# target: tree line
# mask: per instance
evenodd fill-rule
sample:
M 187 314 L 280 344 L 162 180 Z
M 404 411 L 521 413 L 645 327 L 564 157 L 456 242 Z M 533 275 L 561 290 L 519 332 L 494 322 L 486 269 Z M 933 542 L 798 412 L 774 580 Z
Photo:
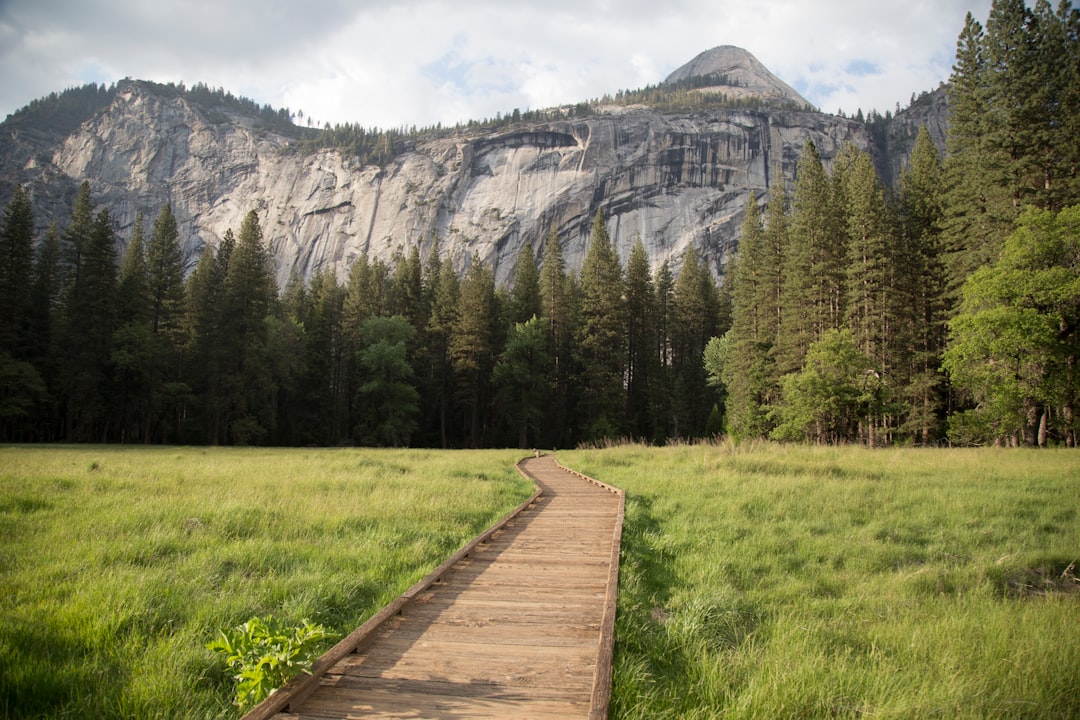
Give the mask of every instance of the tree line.
M 558 235 L 546 238 L 541 264 L 530 246 L 521 251 L 512 287 L 497 290 L 491 269 L 475 259 L 461 277 L 435 246 L 423 260 L 417 247 L 388 263 L 360 257 L 342 284 L 329 272 L 318 272 L 307 284 L 295 277 L 279 292 L 256 212 L 249 213 L 235 234 L 230 229 L 216 248 L 207 247 L 186 279 L 175 218 L 167 205 L 148 228 L 139 216 L 121 257 L 116 257 L 117 238 L 107 209 L 94 212 L 89 183 L 82 183 L 67 228 L 52 227 L 35 250 L 32 200 L 20 187 L 3 214 L 0 272 L 0 438 L 6 441 L 40 441 L 299 445 L 562 446 L 626 435 L 654 441 L 719 432 L 717 398 L 707 386 L 701 359 L 706 342 L 725 327 L 724 301 L 710 271 L 689 252 L 676 277 L 665 263 L 654 276 L 639 239 L 623 268 L 597 212 L 582 273 L 567 272 Z
M 666 263 L 653 271 L 640 238 L 623 264 L 597 212 L 581 272 L 567 272 L 557 234 L 546 237 L 540 254 L 523 250 L 510 288 L 496 289 L 492 271 L 474 258 L 461 277 L 438 251 L 401 253 L 389 264 L 360 257 L 344 283 L 325 271 L 278 290 L 256 213 L 204 254 L 186 279 L 172 210 L 163 207 L 150 232 L 138 221 L 120 259 L 108 211 L 94 212 L 88 183 L 81 186 L 67 228 L 53 228 L 35 244 L 32 202 L 17 188 L 0 226 L 0 439 L 313 445 L 562 446 L 626 436 L 658 442 L 719 434 L 816 442 L 1057 444 L 1077 445 L 1080 340 L 1080 13 L 1068 3 L 994 0 L 985 29 L 969 13 L 959 39 L 949 90 L 950 127 L 944 161 L 923 129 L 897 189 L 882 186 L 870 155 L 849 145 L 827 163 L 808 141 L 799 160 L 792 190 L 775 183 L 766 202 L 748 199 L 738 256 L 726 269 L 723 289 L 691 250 L 675 275 Z
M 871 156 L 848 146 L 833 160 L 830 176 L 811 142 L 801 155 L 792 199 L 778 186 L 763 210 L 754 197 L 748 202 L 737 264 L 731 269 L 732 329 L 711 344 L 707 357 L 711 379 L 726 390 L 729 430 L 739 436 L 869 444 L 950 442 L 1044 445 L 1052 442 L 1076 446 L 1080 342 L 1080 15 L 1067 1 L 1055 10 L 1044 0 L 1027 9 L 1023 0 L 994 0 L 985 29 L 969 14 L 959 38 L 950 89 L 950 126 L 943 163 L 923 128 L 896 193 L 887 193 L 875 175 Z

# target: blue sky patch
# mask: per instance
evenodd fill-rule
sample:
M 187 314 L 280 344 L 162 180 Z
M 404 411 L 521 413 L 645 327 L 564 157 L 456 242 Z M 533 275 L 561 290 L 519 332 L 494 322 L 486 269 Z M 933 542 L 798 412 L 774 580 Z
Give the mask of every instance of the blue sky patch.
M 864 76 L 877 75 L 881 73 L 878 65 L 867 60 L 858 59 L 849 63 L 845 68 L 846 73 L 857 76 Z

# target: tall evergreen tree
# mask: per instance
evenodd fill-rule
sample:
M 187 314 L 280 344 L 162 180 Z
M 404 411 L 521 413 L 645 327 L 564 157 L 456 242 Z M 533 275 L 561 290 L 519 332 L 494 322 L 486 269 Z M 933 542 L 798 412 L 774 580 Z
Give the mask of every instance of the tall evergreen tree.
M 790 245 L 785 255 L 781 332 L 777 349 L 778 372 L 782 375 L 800 368 L 809 345 L 820 338 L 826 330 L 839 328 L 842 319 L 843 259 L 839 239 L 843 234 L 838 225 L 832 187 L 813 142 L 808 138 L 799 161 L 789 234 Z
M 732 325 L 729 337 L 727 355 L 722 378 L 727 391 L 727 415 L 731 430 L 741 436 L 761 436 L 767 432 L 765 405 L 771 352 L 776 338 L 774 303 L 770 290 L 776 269 L 769 252 L 761 210 L 755 195 L 752 191 L 747 201 L 740 237 L 738 259 L 727 268 L 726 279 L 730 285 L 732 301 Z
M 153 362 L 153 339 L 149 324 L 150 310 L 148 276 L 143 233 L 143 216 L 138 213 L 132 233 L 121 259 L 117 292 L 117 329 L 113 336 L 112 360 L 115 366 L 120 440 L 125 441 L 142 439 L 148 442 L 150 438 L 142 435 L 143 419 L 150 411 L 150 375 Z
M 183 328 L 184 300 L 183 287 L 183 256 L 179 241 L 179 235 L 175 218 L 169 205 L 164 205 L 155 221 L 154 232 L 148 247 L 146 259 L 149 295 L 150 329 L 156 335 L 165 336 L 173 346 L 179 343 Z
M 547 339 L 542 320 L 534 314 L 527 322 L 515 324 L 511 330 L 506 344 L 493 370 L 493 382 L 497 390 L 497 398 L 503 407 L 510 422 L 517 431 L 517 443 L 520 448 L 529 447 L 530 437 L 535 441 L 539 438 L 545 410 L 545 402 L 551 390 L 551 384 L 547 374 L 550 363 L 547 347 Z
M 567 274 L 559 237 L 553 228 L 545 242 L 540 272 L 541 317 L 548 339 L 548 350 L 551 361 L 548 374 L 553 390 L 547 409 L 544 426 L 548 429 L 545 445 L 554 447 L 569 442 L 568 430 L 570 385 L 572 376 L 571 341 L 573 324 L 571 302 L 569 295 Z
M 653 312 L 655 294 L 649 262 L 642 240 L 639 236 L 633 245 L 627 264 L 625 284 L 625 319 L 627 356 L 625 374 L 627 431 L 635 438 L 652 438 L 655 434 L 655 425 L 651 415 L 652 381 L 659 363 L 655 353 L 656 339 Z
M 715 400 L 705 392 L 706 380 L 702 359 L 705 348 L 711 338 L 721 335 L 728 329 L 721 326 L 719 292 L 707 267 L 701 264 L 694 249 L 690 248 L 686 252 L 675 285 L 673 296 L 672 357 L 673 405 L 675 424 L 672 430 L 676 437 L 692 438 L 701 436 L 704 432 L 709 413 Z
M 83 254 L 90 244 L 94 226 L 93 206 L 89 182 L 84 180 L 80 185 L 75 198 L 70 219 L 61 238 L 61 302 L 66 307 L 74 286 L 78 283 Z
M 62 384 L 67 403 L 65 434 L 68 440 L 101 442 L 109 439 L 111 352 L 116 319 L 115 295 L 117 279 L 117 269 L 115 257 L 115 236 L 108 210 L 101 210 L 87 230 L 74 224 L 83 221 L 81 208 L 67 234 L 77 262 L 73 269 L 66 304 L 66 320 L 62 343 Z
M 495 287 L 492 272 L 475 256 L 461 284 L 457 315 L 450 341 L 450 356 L 455 370 L 460 380 L 461 395 L 468 412 L 464 425 L 468 430 L 467 442 L 470 448 L 480 447 L 485 402 L 489 392 L 488 384 L 496 350 L 492 339 L 495 321 Z
M 122 322 L 134 319 L 145 323 L 149 322 L 150 304 L 143 215 L 140 211 L 136 217 L 131 236 L 120 260 L 117 296 L 117 313 Z
M 593 439 L 618 436 L 624 429 L 623 375 L 625 354 L 625 339 L 622 271 L 609 237 L 602 213 L 598 210 L 594 218 L 588 247 L 580 275 L 582 299 L 577 338 L 581 421 L 586 437 Z
M 13 357 L 24 358 L 27 350 L 21 346 L 30 305 L 33 257 L 34 225 L 33 210 L 29 195 L 22 186 L 16 185 L 11 199 L 5 209 L 0 227 L 0 353 L 8 353 Z
M 924 126 L 918 133 L 909 164 L 901 176 L 899 202 L 901 270 L 899 277 L 899 299 L 910 311 L 906 319 L 908 328 L 901 337 L 910 341 L 909 361 L 901 390 L 908 406 L 908 416 L 903 431 L 923 443 L 930 443 L 938 434 L 943 394 L 940 358 L 945 346 L 945 270 L 942 259 L 941 234 L 943 180 L 940 158 L 927 130 Z
M 443 449 L 451 446 L 451 422 L 454 406 L 454 374 L 451 351 L 451 343 L 458 321 L 460 294 L 460 283 L 451 263 L 447 261 L 441 264 L 434 288 L 432 311 L 427 328 L 428 343 L 427 348 L 431 363 L 430 379 L 434 399 L 433 406 L 437 412 L 439 444 Z
M 28 361 L 34 366 L 44 383 L 46 394 L 41 406 L 41 414 L 33 424 L 32 439 L 54 440 L 60 437 L 56 413 L 59 397 L 57 378 L 59 353 L 57 345 L 61 332 L 60 262 L 61 252 L 59 229 L 52 223 L 35 255 L 29 310 L 27 314 L 27 329 L 24 338 Z
M 875 373 L 874 385 L 884 394 L 893 384 L 893 364 L 901 361 L 900 354 L 907 351 L 907 343 L 895 343 L 896 335 L 900 331 L 897 280 L 898 256 L 894 253 L 897 245 L 886 209 L 884 190 L 879 181 L 873 161 L 869 154 L 852 148 L 846 152 L 842 171 L 837 169 L 837 178 L 842 187 L 847 234 L 846 323 L 860 352 L 871 361 L 869 372 Z M 895 423 L 893 416 L 886 410 L 890 398 L 880 395 L 866 407 L 870 414 L 860 422 L 860 433 L 868 445 L 889 444 Z
M 392 278 L 389 314 L 403 317 L 415 328 L 423 328 L 427 323 L 429 312 L 423 286 L 423 271 L 418 246 L 414 245 L 407 255 L 400 253 L 396 256 Z M 410 356 L 416 353 L 416 339 L 420 336 L 415 336 L 409 343 Z
M 45 399 L 46 385 L 37 368 L 29 361 L 32 356 L 28 335 L 33 287 L 32 282 L 33 211 L 29 196 L 23 188 L 17 185 L 12 198 L 5 210 L 0 228 L 0 437 L 7 439 L 23 439 L 22 432 Z
M 991 120 L 990 108 L 994 101 L 989 79 L 991 71 L 982 27 L 969 12 L 957 42 L 956 61 L 950 81 L 948 152 L 945 166 L 947 197 L 943 222 L 950 308 L 958 302 L 959 288 L 967 276 L 977 268 L 989 263 L 999 254 L 1004 237 L 1008 234 L 1015 211 L 1007 190 L 999 181 L 1005 164 L 991 139 Z
M 228 399 L 228 431 L 233 441 L 242 444 L 262 442 L 273 430 L 273 380 L 267 351 L 269 338 L 266 320 L 274 308 L 276 293 L 269 254 L 263 243 L 262 231 L 255 211 L 250 211 L 243 220 L 229 264 L 225 279 L 223 305 L 227 312 L 223 319 L 224 335 L 229 352 L 226 360 L 225 389 Z
M 666 259 L 657 271 L 655 281 L 653 311 L 656 342 L 654 351 L 657 365 L 652 384 L 651 410 L 653 419 L 657 427 L 655 440 L 659 442 L 675 433 L 676 422 L 672 400 L 674 382 L 672 369 L 673 357 L 673 334 L 675 326 L 674 307 L 674 295 L 675 279 L 669 263 Z
M 509 307 L 510 319 L 512 323 L 526 323 L 534 316 L 539 317 L 541 313 L 540 279 L 533 248 L 531 243 L 527 243 L 520 252 L 518 257 L 511 291 Z
M 290 313 L 295 317 L 303 339 L 302 358 L 297 368 L 298 372 L 294 402 L 291 411 L 295 437 L 292 442 L 303 444 L 337 444 L 349 438 L 350 428 L 346 425 L 349 404 L 346 381 L 347 364 L 342 334 L 342 312 L 345 293 L 332 272 L 320 269 L 312 278 L 299 312 Z
M 197 435 L 214 446 L 226 441 L 228 397 L 226 392 L 228 365 L 235 339 L 230 334 L 230 324 L 227 317 L 230 311 L 225 301 L 226 293 L 225 285 L 235 245 L 235 236 L 229 228 L 216 250 L 207 246 L 186 285 L 186 300 L 189 332 L 187 353 L 191 359 L 189 376 L 195 392 L 201 399 L 204 421 L 203 432 Z
M 361 329 L 362 342 L 359 357 L 363 381 L 358 389 L 367 410 L 356 430 L 361 443 L 399 447 L 408 445 L 411 434 L 415 429 L 420 396 L 413 383 L 414 373 L 408 361 L 406 347 L 415 329 L 405 318 L 398 316 L 390 318 L 375 316 L 365 320 Z

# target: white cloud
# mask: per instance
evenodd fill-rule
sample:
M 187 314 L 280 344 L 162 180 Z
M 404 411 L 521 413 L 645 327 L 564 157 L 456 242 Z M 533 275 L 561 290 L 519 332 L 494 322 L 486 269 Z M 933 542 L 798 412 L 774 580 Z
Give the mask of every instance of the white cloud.
M 739 44 L 824 110 L 888 109 L 947 78 L 955 41 L 968 10 L 984 21 L 991 0 L 918 0 L 887 4 L 850 0 L 807 3 L 802 0 L 769 0 L 708 6 L 702 3 L 637 0 L 554 0 L 505 3 L 498 0 L 409 0 L 394 3 L 335 0 L 232 2 L 213 0 L 106 1 L 10 0 L 0 3 L 0 117 L 35 98 L 90 80 L 111 82 L 125 76 L 165 81 L 205 82 L 277 107 L 287 106 L 321 122 L 359 122 L 367 126 L 427 125 L 493 116 L 498 112 L 568 103 L 657 82 L 701 51 L 720 44 Z

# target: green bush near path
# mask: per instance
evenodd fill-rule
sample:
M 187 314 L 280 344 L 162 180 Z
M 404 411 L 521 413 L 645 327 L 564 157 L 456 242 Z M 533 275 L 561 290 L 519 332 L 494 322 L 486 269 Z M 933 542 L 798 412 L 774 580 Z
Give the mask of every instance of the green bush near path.
M 409 587 L 467 541 L 527 498 L 534 488 L 513 467 L 522 451 L 455 452 L 351 450 L 202 449 L 39 446 L 0 448 L 0 718 L 235 718 L 233 682 L 220 659 L 205 644 L 254 615 L 273 615 L 290 626 L 307 618 L 343 635 Z
M 1080 645 L 1075 634 L 1080 622 L 1080 461 L 1075 450 L 902 450 L 723 444 L 659 449 L 634 446 L 559 453 L 562 463 L 627 490 L 627 514 L 623 538 L 612 718 L 1080 718 Z

